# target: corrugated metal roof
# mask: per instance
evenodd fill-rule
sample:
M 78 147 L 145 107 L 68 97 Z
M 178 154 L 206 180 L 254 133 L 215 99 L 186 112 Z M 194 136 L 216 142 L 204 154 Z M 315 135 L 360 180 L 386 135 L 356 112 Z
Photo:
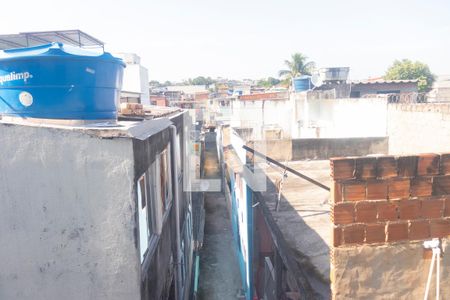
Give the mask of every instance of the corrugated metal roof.
M 84 32 L 79 30 L 64 30 L 62 31 L 53 31 L 31 32 L 24 32 L 17 34 L 12 34 L 0 35 L 0 50 L 6 49 L 30 47 L 57 42 L 79 47 L 103 47 L 105 43 Z
M 416 83 L 420 80 L 416 79 L 408 80 L 394 80 L 376 79 L 367 79 L 369 80 L 351 81 L 351 84 L 388 84 L 407 83 Z

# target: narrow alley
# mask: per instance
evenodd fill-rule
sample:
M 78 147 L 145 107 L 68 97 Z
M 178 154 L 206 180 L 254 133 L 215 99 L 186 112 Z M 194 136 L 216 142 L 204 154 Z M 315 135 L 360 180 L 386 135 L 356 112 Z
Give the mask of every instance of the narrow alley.
M 241 281 L 239 271 L 238 262 L 235 251 L 230 218 L 227 209 L 225 196 L 223 192 L 209 192 L 205 194 L 205 218 L 204 241 L 200 256 L 200 285 L 199 299 L 210 300 L 219 299 L 217 300 L 237 299 L 241 288 Z M 216 133 L 207 133 L 205 139 L 205 156 L 204 165 L 205 171 L 204 178 L 220 178 L 220 172 L 216 147 Z

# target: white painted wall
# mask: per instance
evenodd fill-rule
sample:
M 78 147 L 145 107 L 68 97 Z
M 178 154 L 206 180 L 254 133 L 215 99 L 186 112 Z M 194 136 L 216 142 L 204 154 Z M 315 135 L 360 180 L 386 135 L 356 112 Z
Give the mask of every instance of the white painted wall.
M 127 92 L 136 93 L 140 94 L 141 103 L 145 105 L 150 105 L 149 94 L 148 70 L 144 67 L 138 64 L 127 64 L 127 65 L 124 71 L 122 91 Z
M 230 123 L 232 127 L 244 127 L 253 129 L 253 139 L 263 139 L 263 129 L 273 126 L 283 129 L 283 138 L 315 138 L 376 137 L 389 136 L 389 154 L 403 154 L 413 152 L 450 152 L 450 104 L 446 103 L 436 104 L 388 104 L 386 98 L 309 99 L 305 100 L 305 93 L 291 94 L 290 99 L 285 101 L 264 101 L 264 107 L 262 101 L 242 101 L 236 100 L 231 102 L 231 119 Z
M 386 136 L 387 130 L 387 100 L 383 98 L 337 99 L 305 100 L 305 93 L 291 94 L 290 99 L 283 100 L 255 101 L 232 101 L 231 108 L 232 114 L 230 123 L 232 127 L 242 127 L 253 128 L 253 139 L 263 139 L 263 128 L 280 128 L 283 132 L 283 138 L 314 138 L 363 137 Z
M 137 54 L 133 53 L 116 53 L 115 56 L 119 57 L 123 60 L 127 67 L 124 70 L 123 78 L 122 91 L 130 93 L 140 94 L 140 103 L 146 105 L 150 105 L 149 90 L 150 89 L 149 84 L 148 71 L 145 67 L 140 64 L 140 58 Z
M 230 123 L 232 127 L 238 127 L 253 128 L 253 139 L 263 139 L 263 130 L 266 128 L 278 128 L 282 129 L 284 138 L 289 138 L 291 135 L 291 122 L 290 117 L 292 113 L 292 108 L 289 104 L 289 99 L 284 100 L 270 100 L 260 101 L 262 100 L 255 101 L 247 100 L 243 101 L 239 100 L 232 101 L 231 106 L 231 119 Z
M 304 92 L 302 95 L 292 95 L 291 98 L 294 113 L 292 117 L 292 136 L 296 138 L 312 138 L 316 137 L 325 138 L 356 137 L 365 137 L 386 136 L 387 132 L 387 99 L 381 98 L 363 98 L 353 99 L 349 98 L 341 99 L 310 99 L 306 100 Z
M 135 205 L 133 193 L 133 157 L 131 139 L 102 139 L 74 130 L 0 124 L 0 263 L 0 299 L 17 300 L 39 300 L 60 299 L 69 300 L 92 299 L 140 299 L 140 269 L 139 254 L 134 241 L 135 219 Z
M 388 120 L 389 150 L 390 154 L 405 154 L 409 153 L 450 152 L 450 104 L 443 104 L 390 104 L 388 111 Z

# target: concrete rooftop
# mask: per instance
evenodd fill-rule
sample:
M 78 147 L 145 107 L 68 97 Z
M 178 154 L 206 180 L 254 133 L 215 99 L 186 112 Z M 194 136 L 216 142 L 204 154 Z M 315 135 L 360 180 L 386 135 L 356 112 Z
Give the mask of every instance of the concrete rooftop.
M 163 112 L 163 118 L 158 114 L 147 114 L 145 119 L 141 118 L 136 120 L 128 121 L 115 121 L 115 122 L 103 120 L 93 121 L 71 120 L 62 120 L 42 119 L 24 118 L 0 116 L 0 124 L 8 126 L 12 126 L 16 125 L 36 127 L 50 128 L 62 130 L 77 131 L 86 134 L 103 138 L 115 138 L 119 137 L 144 139 L 153 134 L 172 124 L 169 119 L 171 117 L 176 117 L 183 113 L 183 111 L 177 109 L 172 111 L 168 110 L 168 114 Z
M 293 174 L 289 173 L 283 184 L 281 201 L 278 212 L 275 208 L 277 196 L 277 192 L 275 188 L 276 180 L 280 180 L 284 170 L 274 165 L 266 164 L 264 170 L 269 180 L 267 192 L 263 194 L 267 204 L 285 239 L 298 256 L 297 260 L 312 267 L 318 278 L 325 282 L 329 282 L 330 262 L 329 253 L 330 249 L 332 224 L 330 219 L 329 192 Z M 292 168 L 328 186 L 331 186 L 330 169 L 330 165 L 328 160 L 320 161 L 293 161 L 287 162 L 288 167 Z

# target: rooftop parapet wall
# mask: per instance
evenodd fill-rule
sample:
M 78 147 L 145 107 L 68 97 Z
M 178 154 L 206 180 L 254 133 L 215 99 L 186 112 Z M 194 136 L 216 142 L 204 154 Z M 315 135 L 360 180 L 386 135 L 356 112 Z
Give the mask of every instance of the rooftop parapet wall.
M 413 149 L 417 152 L 450 152 L 450 103 L 422 103 L 418 104 L 388 104 L 387 129 L 387 134 L 389 137 L 389 154 L 402 154 L 407 153 Z
M 331 195 L 333 231 L 333 237 L 331 253 L 331 280 L 334 299 L 385 297 L 414 297 L 422 295 L 429 264 L 421 260 L 412 266 L 408 261 L 419 258 L 425 253 L 421 245 L 423 241 L 433 238 L 441 238 L 445 247 L 447 238 L 450 234 L 450 153 L 442 154 L 432 154 L 346 158 L 330 158 L 332 183 Z M 397 272 L 403 274 L 398 276 L 396 285 L 388 284 L 389 276 Z M 402 285 L 403 281 L 410 286 L 409 290 L 395 290 L 395 286 Z M 442 276 L 442 281 L 449 282 L 450 276 L 448 272 Z M 350 281 L 356 281 L 354 288 L 344 288 Z M 362 257 L 368 253 L 373 257 L 368 257 L 362 266 Z M 368 276 L 355 277 L 355 272 L 362 272 Z M 409 282 L 420 282 L 420 287 L 411 286 Z M 382 261 L 372 259 L 383 257 Z M 446 257 L 444 264 L 450 263 Z M 381 288 L 373 288 L 380 283 Z
M 401 103 L 397 104 L 389 104 L 389 108 L 392 110 L 406 111 L 413 112 L 429 112 L 440 113 L 448 115 L 450 115 L 450 103 L 415 103 L 417 104 L 411 103 Z
M 359 138 L 312 138 L 290 139 L 262 140 L 250 141 L 246 143 L 250 147 L 265 148 L 265 154 L 274 159 L 282 161 L 313 160 L 323 160 L 335 156 L 344 155 L 358 155 L 381 154 L 387 154 L 389 141 L 388 137 L 363 137 Z

